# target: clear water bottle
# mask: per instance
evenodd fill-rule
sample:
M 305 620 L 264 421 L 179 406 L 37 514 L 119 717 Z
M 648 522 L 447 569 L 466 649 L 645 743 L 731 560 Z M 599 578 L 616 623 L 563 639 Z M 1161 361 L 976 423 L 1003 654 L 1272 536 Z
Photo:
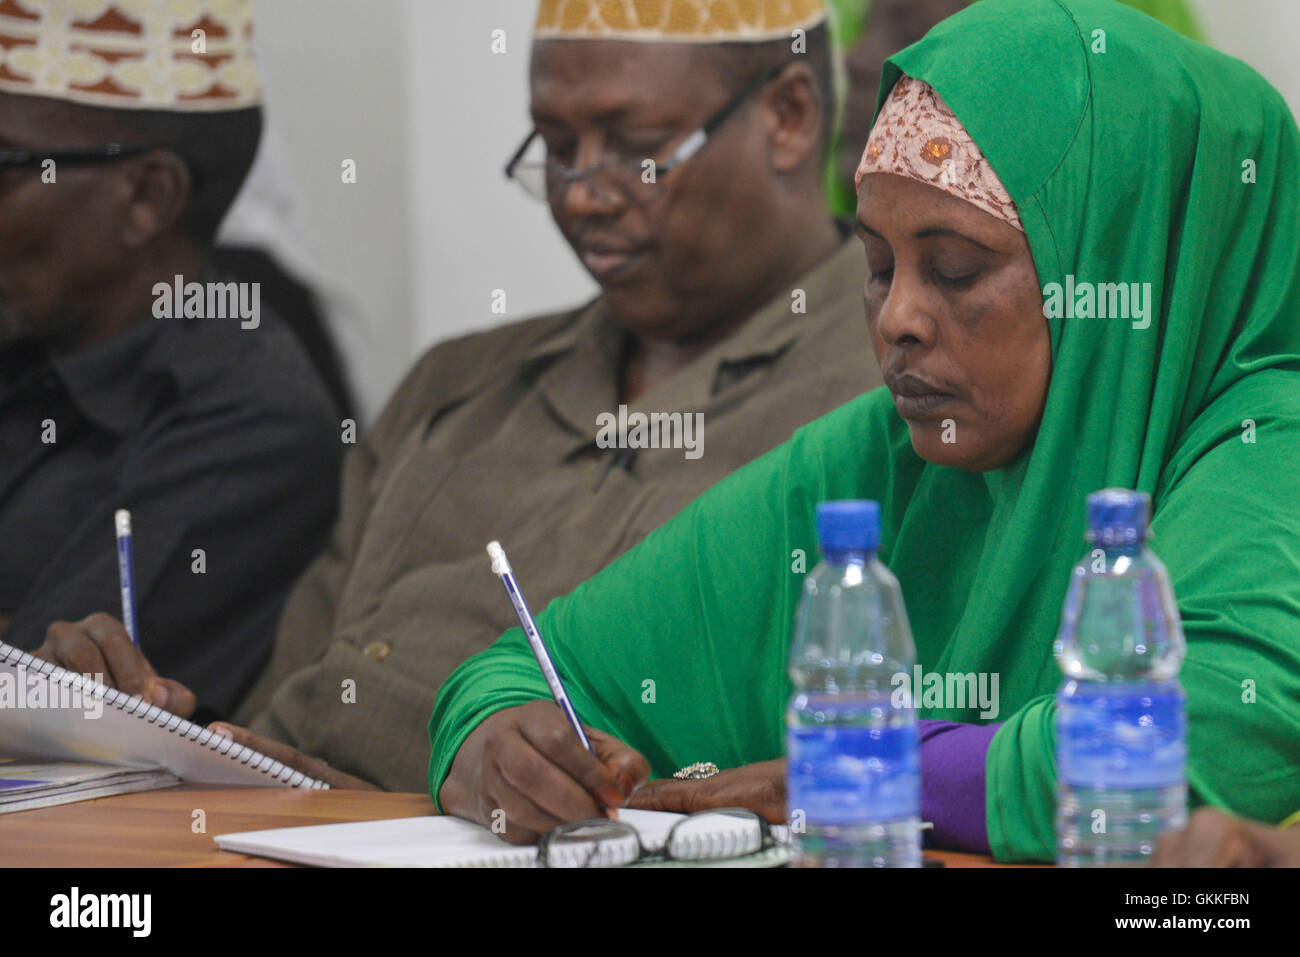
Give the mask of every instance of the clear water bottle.
M 878 504 L 871 501 L 822 502 L 816 514 L 823 561 L 806 576 L 794 627 L 789 669 L 795 689 L 787 711 L 788 805 L 796 865 L 920 867 L 920 756 L 917 717 L 905 684 L 895 689 L 894 674 L 911 674 L 916 654 L 898 580 L 877 558 L 880 525 Z
M 1167 570 L 1147 546 L 1149 503 L 1147 494 L 1108 488 L 1087 497 L 1088 539 L 1095 547 L 1073 570 L 1054 653 L 1066 677 L 1056 697 L 1058 800 L 1056 820 L 1058 864 L 1073 867 L 1142 866 L 1150 860 L 1160 833 L 1186 826 L 1187 807 L 1185 695 L 1176 677 L 1186 649 L 1180 619 Z

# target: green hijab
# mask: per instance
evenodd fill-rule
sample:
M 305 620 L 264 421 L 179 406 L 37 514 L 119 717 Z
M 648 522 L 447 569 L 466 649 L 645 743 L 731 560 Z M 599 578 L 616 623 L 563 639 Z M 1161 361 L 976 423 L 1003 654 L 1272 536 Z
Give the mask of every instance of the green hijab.
M 921 665 L 928 672 L 998 674 L 1001 712 L 986 762 L 986 820 L 992 852 L 1003 861 L 1054 857 L 1054 694 L 1061 677 L 1051 652 L 1071 567 L 1084 553 L 1084 496 L 1109 485 L 1152 494 L 1154 548 L 1170 569 L 1189 646 L 1181 677 L 1189 699 L 1189 780 L 1193 798 L 1273 822 L 1300 808 L 1300 237 L 1299 132 L 1281 97 L 1251 69 L 1110 0 L 981 0 L 888 61 L 880 100 L 903 71 L 934 86 L 977 142 L 1018 206 L 1041 283 L 1150 283 L 1150 319 L 1049 318 L 1054 368 L 1035 444 L 1007 468 L 976 474 L 923 462 L 885 390 L 873 391 L 799 431 L 792 440 L 718 485 L 605 571 L 547 609 L 539 620 L 582 717 L 644 752 L 657 775 L 701 759 L 727 767 L 783 754 L 783 707 L 790 690 L 784 664 L 806 556 L 815 556 L 814 506 L 823 499 L 870 497 L 882 503 L 882 557 L 902 583 Z M 547 694 L 520 634 L 514 631 L 457 670 L 440 691 L 432 724 L 434 797 L 461 740 L 487 713 Z M 979 722 L 977 709 L 934 709 L 922 717 Z
M 1268 744 L 1267 755 L 1238 751 L 1236 779 L 1214 780 L 1193 762 L 1191 785 L 1203 800 L 1234 805 L 1236 788 L 1263 787 L 1260 814 L 1275 821 L 1300 804 L 1300 667 L 1300 314 L 1300 135 L 1281 97 L 1250 68 L 1108 0 L 986 0 L 944 23 L 889 62 L 882 80 L 881 103 L 901 71 L 933 85 L 978 143 L 1017 204 L 1042 284 L 1149 282 L 1154 306 L 1147 329 L 1118 319 L 1049 318 L 1054 363 L 1046 409 L 1033 449 L 1014 466 L 981 476 L 927 466 L 907 496 L 890 562 L 896 570 L 929 565 L 938 524 L 979 553 L 963 561 L 960 608 L 917 609 L 918 628 L 943 644 L 936 669 L 976 660 L 1003 674 L 1002 692 L 1013 704 L 1047 694 L 1060 680 L 1049 649 L 1070 567 L 1082 555 L 1083 500 L 1090 491 L 1115 485 L 1152 494 L 1154 547 L 1170 567 L 1193 652 L 1184 667 L 1185 681 L 1199 691 L 1190 704 L 1192 750 L 1232 756 L 1238 733 Z M 990 839 L 1006 856 L 1040 854 L 1050 843 L 1051 779 L 1032 770 L 1052 765 L 1051 701 L 1041 698 L 1007 722 L 988 758 Z M 1265 668 L 1288 662 L 1267 690 L 1256 687 Z M 1228 707 L 1234 723 L 1216 728 L 1207 719 Z

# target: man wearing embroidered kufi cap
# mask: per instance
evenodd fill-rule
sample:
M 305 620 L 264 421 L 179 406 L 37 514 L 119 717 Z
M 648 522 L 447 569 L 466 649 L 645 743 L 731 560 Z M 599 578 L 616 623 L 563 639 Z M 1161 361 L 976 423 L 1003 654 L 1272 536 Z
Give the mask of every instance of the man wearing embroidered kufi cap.
M 501 161 L 517 184 L 547 203 L 562 235 L 600 286 L 602 294 L 584 307 L 516 323 L 434 347 L 416 366 L 346 467 L 336 544 L 308 573 L 287 604 L 269 670 L 234 719 L 257 732 L 243 740 L 338 784 L 356 784 L 341 771 L 399 791 L 425 787 L 430 703 L 438 686 L 463 659 L 486 648 L 511 622 L 512 611 L 487 574 L 483 544 L 500 537 L 537 607 L 566 592 L 648 534 L 709 486 L 790 436 L 793 430 L 881 381 L 862 334 L 862 251 L 825 209 L 821 175 L 834 110 L 827 19 L 821 0 L 635 0 L 618 3 L 545 0 L 539 6 L 531 66 L 532 133 L 520 122 L 521 146 Z M 675 416 L 678 429 L 650 437 L 634 416 Z M 341 703 L 337 689 L 348 678 L 359 688 L 355 702 Z M 477 150 L 477 143 L 447 143 L 447 149 Z
M 248 0 L 0 0 L 0 638 L 21 648 L 36 649 L 53 623 L 121 609 L 113 517 L 118 508 L 132 512 L 138 639 L 152 663 L 221 708 L 231 706 L 245 693 L 269 647 L 284 592 L 321 545 L 333 512 L 340 441 L 330 405 L 301 348 L 248 284 L 226 284 L 205 268 L 211 242 L 256 153 L 261 123 Z

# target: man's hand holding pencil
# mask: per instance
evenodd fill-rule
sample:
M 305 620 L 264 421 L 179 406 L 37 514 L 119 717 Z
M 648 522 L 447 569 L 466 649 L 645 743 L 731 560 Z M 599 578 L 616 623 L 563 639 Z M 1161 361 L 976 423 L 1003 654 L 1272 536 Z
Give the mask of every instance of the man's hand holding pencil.
M 130 695 L 139 695 L 150 703 L 186 719 L 193 718 L 197 709 L 196 695 L 180 681 L 159 676 L 138 645 L 130 637 L 123 623 L 105 613 L 97 613 L 77 622 L 55 622 L 48 628 L 45 643 L 32 654 L 79 674 L 89 675 Z M 333 768 L 324 761 L 304 754 L 295 748 L 226 722 L 209 725 L 225 736 L 313 777 L 326 781 L 334 788 L 353 789 L 375 789 L 371 783 Z

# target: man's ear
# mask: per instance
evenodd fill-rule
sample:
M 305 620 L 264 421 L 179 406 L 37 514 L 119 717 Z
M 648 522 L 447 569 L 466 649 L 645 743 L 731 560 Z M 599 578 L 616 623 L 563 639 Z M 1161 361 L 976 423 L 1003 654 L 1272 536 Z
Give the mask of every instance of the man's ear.
M 183 215 L 190 201 L 192 186 L 192 178 L 188 166 L 180 156 L 169 150 L 160 149 L 152 151 L 133 161 L 130 179 L 132 190 L 121 239 L 128 249 L 139 250 L 159 235 L 171 229 Z
M 806 63 L 794 63 L 781 72 L 764 91 L 763 99 L 774 120 L 771 132 L 772 164 L 779 173 L 793 173 L 813 160 L 820 176 L 824 95 L 820 88 L 813 70 Z

